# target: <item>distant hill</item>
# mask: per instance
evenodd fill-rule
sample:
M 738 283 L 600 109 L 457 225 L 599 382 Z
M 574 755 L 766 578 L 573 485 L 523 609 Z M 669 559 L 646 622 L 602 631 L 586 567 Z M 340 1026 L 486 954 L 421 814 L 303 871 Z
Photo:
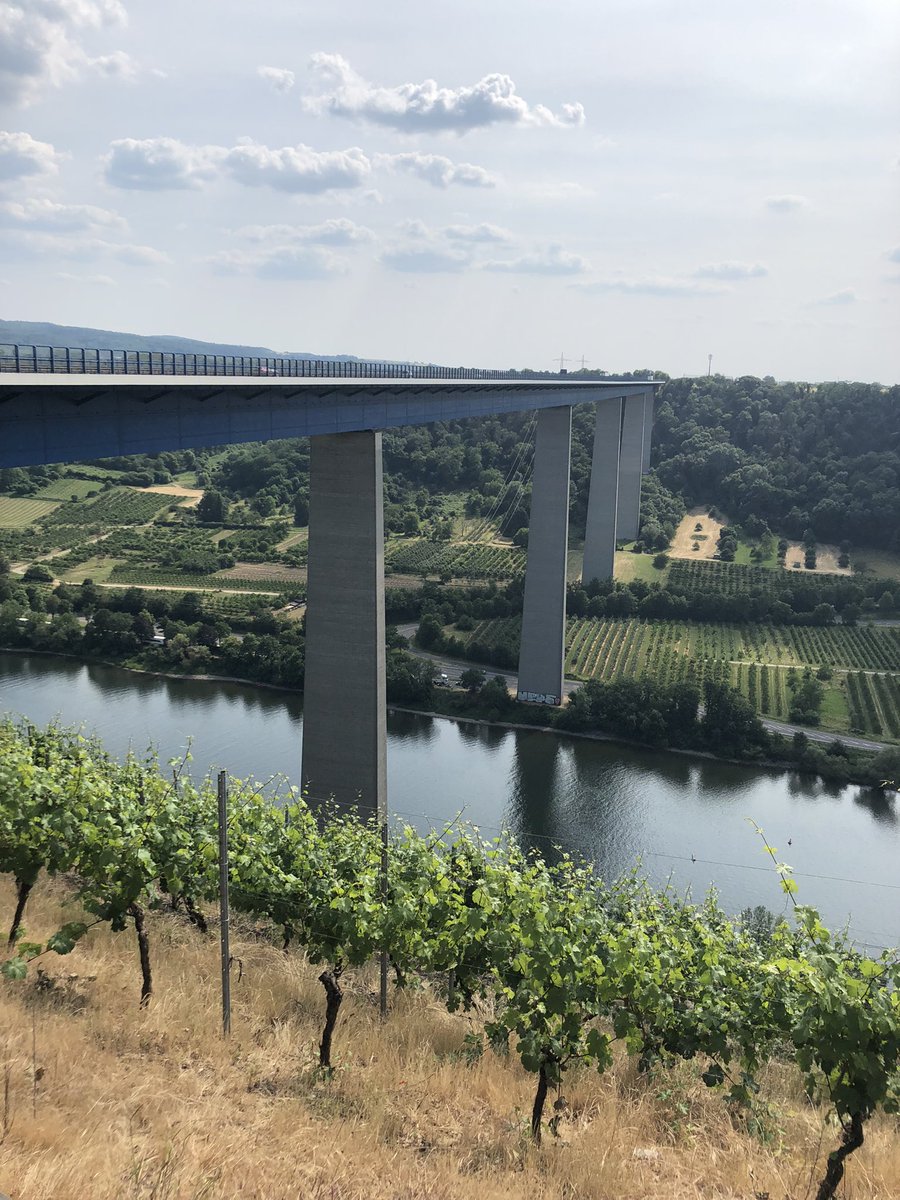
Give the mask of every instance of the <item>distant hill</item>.
M 170 335 L 145 335 L 74 326 L 65 326 L 42 322 L 35 322 L 0 320 L 0 344 L 36 345 L 75 348 L 154 351 L 242 356 L 277 357 L 342 361 L 356 361 L 356 355 L 325 355 L 302 352 L 276 351 L 268 347 L 211 342 Z

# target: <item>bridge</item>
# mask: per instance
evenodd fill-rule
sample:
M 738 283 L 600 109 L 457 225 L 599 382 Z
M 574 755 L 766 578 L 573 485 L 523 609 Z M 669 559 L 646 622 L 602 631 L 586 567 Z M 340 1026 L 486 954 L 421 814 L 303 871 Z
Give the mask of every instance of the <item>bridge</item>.
M 562 703 L 572 407 L 590 403 L 596 411 L 582 578 L 612 578 L 616 540 L 634 538 L 638 531 L 641 475 L 648 468 L 655 382 L 599 379 L 376 362 L 247 357 L 0 345 L 0 467 L 25 466 L 310 436 L 310 487 L 303 762 L 300 776 L 312 793 L 386 813 L 386 734 L 382 430 L 404 426 L 536 410 L 537 418 L 517 695 L 523 702 Z

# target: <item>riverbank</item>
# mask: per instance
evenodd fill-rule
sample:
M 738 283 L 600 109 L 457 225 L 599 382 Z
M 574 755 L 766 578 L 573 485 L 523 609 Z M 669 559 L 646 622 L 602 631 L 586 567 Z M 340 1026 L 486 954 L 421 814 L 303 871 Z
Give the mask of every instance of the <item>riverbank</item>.
M 579 730 L 563 728 L 553 720 L 559 710 L 543 705 L 520 705 L 510 697 L 509 704 L 517 709 L 516 720 L 504 719 L 495 707 L 488 707 L 466 691 L 436 690 L 427 704 L 388 701 L 388 711 L 413 714 L 458 723 L 518 732 L 536 731 L 562 737 L 616 745 L 656 753 L 670 754 L 683 759 L 724 763 L 750 769 L 759 768 L 790 774 L 795 773 L 833 783 L 849 783 L 864 787 L 875 787 L 879 783 L 868 768 L 873 756 L 869 755 L 864 761 L 841 758 L 832 763 L 826 762 L 811 767 L 790 754 L 791 742 L 780 737 L 786 753 L 782 758 L 764 757 L 741 758 L 700 748 L 653 744 L 602 730 Z M 132 662 L 21 647 L 0 647 L 3 652 L 26 656 L 31 655 L 120 670 L 142 677 L 188 682 L 240 685 L 295 696 L 303 696 L 302 689 L 237 676 L 166 671 L 139 666 Z
M 818 908 L 835 929 L 850 918 L 858 940 L 883 946 L 900 944 L 897 908 L 879 882 L 893 883 L 900 849 L 900 810 L 894 797 L 798 772 L 631 745 L 606 737 L 530 736 L 529 730 L 551 727 L 545 714 L 524 725 L 514 704 L 493 723 L 474 713 L 441 713 L 448 696 L 439 688 L 439 702 L 411 712 L 405 699 L 394 700 L 387 719 L 388 791 L 392 815 L 422 831 L 441 832 L 459 811 L 487 837 L 506 831 L 526 845 L 557 845 L 595 864 L 602 877 L 611 879 L 636 868 L 656 886 L 664 887 L 674 870 L 675 886 L 700 896 L 715 886 L 728 913 L 759 905 L 778 910 L 784 899 L 745 819 L 752 816 L 794 867 L 802 901 Z M 264 781 L 300 783 L 304 727 L 302 695 L 292 691 L 178 675 L 166 677 L 58 657 L 0 653 L 0 707 L 40 726 L 54 722 L 95 732 L 117 760 L 131 753 L 179 763 L 190 753 L 190 773 L 198 780 L 224 769 L 234 778 Z M 839 871 L 833 853 L 838 833 L 841 849 Z

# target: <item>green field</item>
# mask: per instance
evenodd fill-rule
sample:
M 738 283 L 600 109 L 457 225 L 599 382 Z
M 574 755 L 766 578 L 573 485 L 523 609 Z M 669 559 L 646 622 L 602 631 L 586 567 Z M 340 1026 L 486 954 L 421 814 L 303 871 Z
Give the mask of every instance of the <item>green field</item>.
M 64 476 L 44 486 L 34 494 L 37 499 L 49 499 L 71 502 L 74 496 L 78 501 L 84 500 L 90 492 L 99 492 L 101 485 L 98 480 L 87 480 L 68 476 Z
M 854 569 L 862 573 L 874 575 L 880 578 L 889 579 L 900 581 L 900 554 L 895 554 L 885 550 L 874 550 L 861 547 L 853 555 Z
M 113 572 L 122 561 L 112 556 L 95 556 L 86 560 L 77 566 L 64 571 L 60 571 L 59 578 L 64 582 L 78 584 L 89 578 L 96 583 L 105 582 L 109 580 Z M 50 565 L 52 570 L 54 565 L 51 561 Z
M 614 576 L 617 582 L 627 583 L 637 579 L 649 583 L 657 583 L 663 586 L 667 581 L 671 565 L 671 561 L 663 568 L 654 567 L 653 561 L 656 556 L 640 553 L 636 554 L 629 550 L 618 550 L 615 555 Z
M 0 527 L 14 529 L 24 528 L 48 516 L 58 507 L 58 501 L 25 497 L 4 496 L 0 496 Z

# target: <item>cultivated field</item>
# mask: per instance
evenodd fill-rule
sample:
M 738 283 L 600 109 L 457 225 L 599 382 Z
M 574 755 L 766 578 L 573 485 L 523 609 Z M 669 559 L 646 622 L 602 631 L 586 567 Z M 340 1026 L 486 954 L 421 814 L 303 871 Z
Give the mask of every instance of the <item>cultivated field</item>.
M 609 680 L 650 676 L 662 683 L 713 680 L 727 682 L 738 688 L 761 714 L 787 720 L 789 710 L 791 670 L 829 668 L 832 677 L 824 682 L 823 726 L 838 731 L 856 731 L 887 740 L 900 738 L 900 628 L 872 627 L 852 628 L 708 623 L 620 618 L 568 620 L 566 639 L 566 672 L 571 678 Z M 511 617 L 482 621 L 468 634 L 449 631 L 469 642 L 496 645 L 519 640 L 520 619 Z
M 249 582 L 260 581 L 305 585 L 307 577 L 306 568 L 292 567 L 276 563 L 260 563 L 238 562 L 232 567 L 215 573 L 215 579 L 222 582 L 238 579 Z
M 37 499 L 54 499 L 62 501 L 71 501 L 74 497 L 78 500 L 84 500 L 89 493 L 99 491 L 101 484 L 95 479 L 83 479 L 70 476 L 64 476 L 44 486 L 34 494 Z
M 58 507 L 58 500 L 5 496 L 0 496 L 0 528 L 24 528 L 46 517 Z
M 385 563 L 398 572 L 415 575 L 433 575 L 448 574 L 452 577 L 475 579 L 507 579 L 516 577 L 524 571 L 525 553 L 521 548 L 489 542 L 462 543 L 446 542 L 432 542 L 424 538 L 391 538 L 385 545 Z

